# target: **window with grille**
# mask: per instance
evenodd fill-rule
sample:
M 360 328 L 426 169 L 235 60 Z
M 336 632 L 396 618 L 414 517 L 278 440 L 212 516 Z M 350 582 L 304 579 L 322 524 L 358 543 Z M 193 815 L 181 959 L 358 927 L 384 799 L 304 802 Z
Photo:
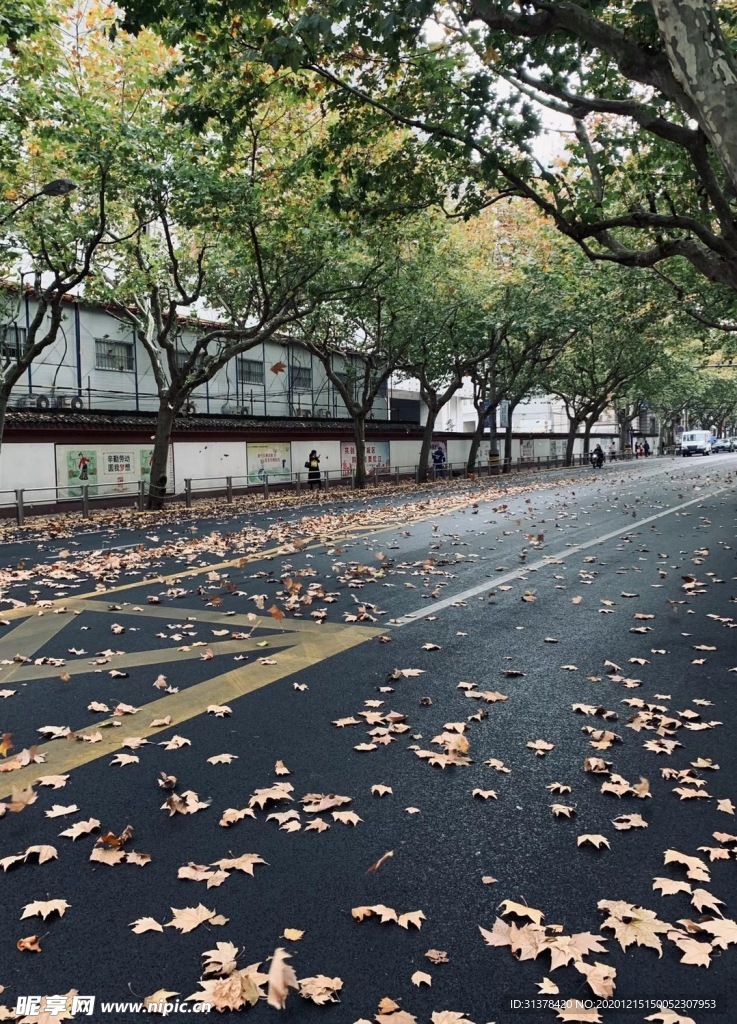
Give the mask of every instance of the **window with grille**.
M 264 385 L 264 365 L 262 361 L 254 360 L 246 358 L 240 358 L 238 362 L 238 382 L 242 385 Z
M 17 360 L 26 343 L 27 333 L 26 329 L 18 326 L 17 324 L 12 323 L 8 324 L 0 325 L 0 353 L 3 359 Z
M 180 372 L 184 369 L 190 357 L 190 353 L 183 350 L 177 349 L 175 352 L 176 369 Z
M 112 341 L 108 339 L 95 339 L 95 365 L 97 370 L 108 370 L 132 372 L 134 368 L 134 347 L 132 342 L 118 341 Z
M 293 390 L 308 391 L 312 390 L 312 371 L 311 367 L 306 367 L 292 366 L 290 369 L 290 382 Z

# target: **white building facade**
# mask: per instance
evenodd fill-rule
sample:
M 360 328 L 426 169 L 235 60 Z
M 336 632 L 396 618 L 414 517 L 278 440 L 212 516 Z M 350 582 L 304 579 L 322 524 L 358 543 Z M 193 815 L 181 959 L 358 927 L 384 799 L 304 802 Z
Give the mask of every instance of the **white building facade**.
M 157 389 L 149 356 L 130 325 L 122 323 L 104 309 L 70 300 L 57 340 L 41 354 L 12 391 L 10 408 L 56 408 L 155 411 L 158 407 Z M 320 361 L 301 345 L 279 339 L 263 343 L 234 358 L 219 371 L 212 380 L 192 394 L 188 412 L 214 415 L 247 415 L 263 417 L 344 418 L 347 414 L 341 398 Z M 0 323 L 0 342 L 3 358 L 12 358 L 23 342 L 35 311 L 33 298 L 25 295 L 14 317 Z M 374 405 L 374 419 L 388 419 L 387 389 L 382 390 Z M 184 329 L 180 341 L 182 362 L 194 338 Z M 345 360 L 336 359 L 335 372 L 348 375 Z

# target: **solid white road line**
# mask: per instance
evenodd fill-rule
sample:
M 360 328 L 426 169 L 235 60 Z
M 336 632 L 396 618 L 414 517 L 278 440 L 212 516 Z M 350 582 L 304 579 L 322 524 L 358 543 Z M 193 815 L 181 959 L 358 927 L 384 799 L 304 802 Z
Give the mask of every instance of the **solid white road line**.
M 660 519 L 695 505 L 701 504 L 732 488 L 727 485 L 714 491 L 642 519 L 632 521 L 626 526 L 597 537 L 589 541 L 566 548 L 558 554 L 550 554 L 535 562 L 492 578 L 467 590 L 440 600 L 429 603 L 426 607 L 392 620 L 388 624 L 394 627 L 405 626 L 435 614 L 439 611 L 465 601 L 500 585 L 519 578 L 533 571 L 559 563 L 567 558 L 621 536 L 632 532 Z

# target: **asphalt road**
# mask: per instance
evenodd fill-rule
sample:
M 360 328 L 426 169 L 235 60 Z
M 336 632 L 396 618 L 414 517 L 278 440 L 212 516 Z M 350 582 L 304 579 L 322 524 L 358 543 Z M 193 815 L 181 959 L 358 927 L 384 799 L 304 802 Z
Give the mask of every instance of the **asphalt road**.
M 409 499 L 386 496 L 334 505 L 328 495 L 317 508 L 161 527 L 120 541 L 137 544 L 135 560 L 112 565 L 86 533 L 61 541 L 20 538 L 3 550 L 5 623 L 0 634 L 0 696 L 0 732 L 13 734 L 2 768 L 33 745 L 47 761 L 0 773 L 0 802 L 32 783 L 35 802 L 0 819 L 0 861 L 38 844 L 55 847 L 57 858 L 10 863 L 0 881 L 5 926 L 0 941 L 0 1003 L 12 1008 L 23 994 L 80 992 L 98 997 L 94 1020 L 138 1020 L 142 1014 L 99 1011 L 99 1000 L 139 1000 L 161 989 L 186 997 L 198 990 L 203 952 L 233 942 L 241 969 L 286 948 L 299 978 L 342 978 L 339 1002 L 319 1006 L 292 992 L 281 1016 L 285 1021 L 372 1021 L 386 997 L 402 1008 L 378 1019 L 426 1023 L 439 1011 L 461 1011 L 476 1024 L 557 1020 L 554 1008 L 511 1009 L 510 999 L 533 1000 L 545 976 L 557 985 L 561 998 L 597 998 L 573 962 L 553 969 L 547 947 L 533 960 L 531 931 L 518 960 L 508 946 L 487 946 L 478 926 L 491 930 L 497 916 L 522 928 L 528 919 L 499 909 L 505 899 L 539 910 L 564 936 L 593 932 L 606 947 L 583 958 L 616 969 L 614 1000 L 716 1000 L 716 1009 L 682 1009 L 684 1020 L 732 1023 L 737 927 L 716 947 L 708 924 L 737 908 L 735 706 L 736 455 L 604 467 L 569 481 L 512 481 L 508 495 L 469 483 Z M 228 918 L 227 925 L 133 933 L 131 922 L 149 917 L 165 926 L 175 909 L 200 905 Z M 103 832 L 120 836 L 128 824 L 135 834 L 121 849 L 151 855 L 146 864 L 89 862 Z M 176 877 L 187 863 L 206 866 L 247 853 L 267 861 L 210 882 Z M 425 915 L 406 924 L 352 916 L 354 908 L 376 906 Z M 70 904 L 64 915 L 20 920 L 24 906 L 52 898 Z M 616 900 L 629 943 L 624 951 L 597 903 Z M 635 1022 L 657 1011 L 641 1006 L 602 1009 L 601 1021 Z M 205 806 L 194 814 L 168 813 L 163 801 L 191 790 Z M 319 814 L 299 803 L 306 793 L 349 797 Z M 285 798 L 258 806 L 255 791 L 289 783 Z M 58 833 L 92 817 L 101 827 L 74 840 Z M 299 830 L 287 831 L 268 814 L 299 810 Z M 218 824 L 226 808 L 247 808 L 254 812 L 226 828 Z M 600 791 L 613 773 L 632 785 L 624 796 Z M 279 1013 L 263 1000 L 245 1012 L 257 1023 Z M 662 927 L 633 922 L 632 905 L 655 912 Z M 689 884 L 671 896 L 652 889 L 655 877 Z M 17 940 L 39 934 L 42 953 L 18 951 Z M 35 784 L 39 775 L 69 775 L 62 789 Z M 621 815 L 640 815 L 648 827 L 614 828 Z M 46 725 L 73 731 L 79 740 L 38 735 Z M 587 757 L 609 762 L 605 775 L 583 770 Z M 576 845 L 585 834 L 604 837 L 610 846 Z M 701 862 L 663 863 L 668 849 Z M 174 791 L 158 787 L 161 772 L 178 779 Z M 642 799 L 630 788 L 645 778 L 651 795 Z M 449 962 L 433 964 L 425 953 L 445 950 Z M 355 825 L 334 819 L 334 811 L 358 814 Z M 570 817 L 552 815 L 556 802 L 571 808 Z M 431 986 L 410 980 L 417 970 L 431 977 Z M 558 933 L 550 927 L 536 938 L 545 945 Z M 285 928 L 305 931 L 300 940 L 283 938 Z M 230 763 L 207 763 L 224 752 L 237 757 Z M 48 818 L 53 805 L 79 809 Z M 552 744 L 541 757 L 528 743 Z M 165 750 L 174 735 L 190 742 Z M 305 828 L 317 816 L 330 828 Z M 171 726 L 149 724 L 170 713 Z M 138 761 L 110 764 L 121 753 Z M 279 760 L 291 774 L 274 774 Z

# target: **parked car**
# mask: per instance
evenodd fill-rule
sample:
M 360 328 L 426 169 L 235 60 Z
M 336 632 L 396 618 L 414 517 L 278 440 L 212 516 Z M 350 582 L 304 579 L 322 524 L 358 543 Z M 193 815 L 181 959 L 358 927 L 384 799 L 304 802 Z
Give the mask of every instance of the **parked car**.
M 694 454 L 701 454 L 706 455 L 710 454 L 712 450 L 711 439 L 712 436 L 710 430 L 695 430 L 682 433 L 681 444 L 681 452 L 683 456 L 690 456 Z
M 712 450 L 714 453 L 725 452 L 734 452 L 737 448 L 737 440 L 733 438 L 722 438 L 716 440 L 712 445 Z

